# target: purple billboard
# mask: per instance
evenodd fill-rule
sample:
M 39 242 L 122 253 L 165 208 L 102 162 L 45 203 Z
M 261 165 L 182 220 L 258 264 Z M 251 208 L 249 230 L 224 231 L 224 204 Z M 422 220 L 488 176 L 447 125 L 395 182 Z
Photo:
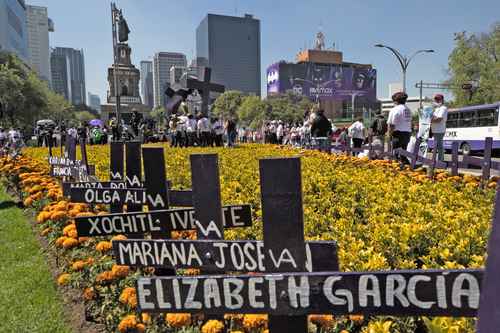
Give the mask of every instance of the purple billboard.
M 299 95 L 304 95 L 313 100 L 321 99 L 326 100 L 342 100 L 351 99 L 354 95 L 358 100 L 359 96 L 368 101 L 376 101 L 376 70 L 364 67 L 357 67 L 345 65 L 322 64 L 308 63 L 293 64 L 289 63 L 277 63 L 268 67 L 267 74 L 267 90 L 268 94 L 284 93 L 288 91 L 291 91 Z

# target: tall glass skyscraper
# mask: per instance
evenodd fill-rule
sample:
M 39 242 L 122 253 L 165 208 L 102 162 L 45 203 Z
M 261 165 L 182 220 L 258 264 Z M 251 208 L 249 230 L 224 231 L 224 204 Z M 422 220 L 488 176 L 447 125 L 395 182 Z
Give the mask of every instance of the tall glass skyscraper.
M 70 102 L 75 105 L 86 104 L 85 72 L 84 57 L 83 50 L 72 49 L 72 48 L 57 47 L 52 50 L 51 57 L 51 68 L 52 86 L 54 91 L 64 96 Z
M 153 79 L 153 65 L 152 61 L 140 61 L 140 72 L 141 92 L 143 104 L 147 105 L 148 107 L 153 108 L 154 106 L 154 102 Z
M 196 46 L 197 64 L 201 71 L 204 65 L 212 69 L 211 81 L 224 85 L 226 90 L 238 90 L 248 94 L 260 95 L 261 62 L 260 57 L 260 21 L 247 14 L 243 17 L 238 17 L 209 14 L 201 21 L 196 31 Z
M 27 9 L 24 0 L 0 0 L 0 51 L 10 52 L 16 54 L 25 64 L 29 64 L 28 47 L 28 42 L 27 26 L 26 22 L 27 18 Z
M 173 52 L 160 52 L 155 54 L 153 62 L 153 70 L 154 92 L 154 105 L 157 107 L 166 105 L 166 101 L 164 93 L 166 89 L 170 86 L 170 68 L 173 66 L 187 67 L 187 60 L 185 55 L 181 53 Z

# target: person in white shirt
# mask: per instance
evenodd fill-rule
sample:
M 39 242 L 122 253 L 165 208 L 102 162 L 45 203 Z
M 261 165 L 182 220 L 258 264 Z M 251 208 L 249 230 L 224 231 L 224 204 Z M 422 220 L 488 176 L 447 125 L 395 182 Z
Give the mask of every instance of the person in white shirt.
M 276 129 L 277 143 L 281 145 L 282 143 L 283 145 L 284 129 L 282 121 L 279 121 L 279 123 Z
M 210 134 L 211 130 L 210 127 L 211 127 L 207 117 L 199 112 L 198 117 L 198 121 L 197 125 L 199 138 L 200 141 L 202 146 L 205 147 L 209 145 Z
M 177 124 L 177 133 L 176 135 L 178 139 L 179 145 L 181 147 L 188 147 L 188 140 L 186 130 L 187 132 L 188 121 L 189 119 L 187 115 L 183 114 L 178 117 L 179 120 Z
M 392 138 L 392 146 L 393 150 L 399 148 L 406 150 L 411 136 L 412 127 L 411 123 L 412 119 L 412 114 L 410 109 L 405 105 L 408 95 L 403 92 L 398 92 L 392 96 L 395 106 L 390 110 L 387 122 L 389 128 L 389 132 Z M 409 163 L 405 156 L 400 155 L 400 159 L 402 163 Z
M 194 146 L 196 141 L 197 126 L 197 122 L 193 115 L 194 114 L 189 114 L 186 126 L 186 130 L 188 143 L 188 146 Z
M 212 122 L 212 129 L 214 136 L 214 137 L 213 141 L 217 147 L 221 147 L 223 144 L 223 140 L 224 128 L 223 123 L 219 118 L 215 117 Z
M 359 118 L 348 128 L 348 132 L 350 137 L 352 138 L 353 144 L 353 148 L 361 148 L 366 136 L 366 129 L 363 123 L 363 119 Z
M 444 104 L 444 96 L 440 94 L 436 94 L 434 97 L 435 107 L 432 118 L 431 123 L 431 129 L 434 139 L 435 150 L 437 149 L 438 160 L 442 161 L 444 160 L 444 156 L 443 141 L 446 129 L 447 116 L 448 112 L 447 108 Z

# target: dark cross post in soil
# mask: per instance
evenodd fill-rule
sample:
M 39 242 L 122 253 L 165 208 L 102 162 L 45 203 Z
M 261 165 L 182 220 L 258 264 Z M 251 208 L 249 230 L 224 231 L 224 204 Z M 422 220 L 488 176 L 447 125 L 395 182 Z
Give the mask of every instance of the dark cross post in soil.
M 123 142 L 112 141 L 110 145 L 110 181 L 124 181 L 124 146 Z M 118 213 L 122 211 L 122 205 L 118 204 L 110 204 L 110 213 Z
M 410 166 L 412 170 L 414 170 L 418 159 L 418 155 L 421 142 L 421 138 L 417 138 L 413 149 Z
M 144 185 L 146 188 L 148 194 L 154 197 L 157 195 L 161 196 L 165 204 L 164 209 L 169 209 L 169 204 L 167 184 L 166 173 L 166 166 L 164 156 L 164 149 L 161 147 L 152 147 L 148 148 L 143 148 L 142 151 L 144 167 Z M 172 229 L 167 216 L 160 219 L 168 220 L 164 221 L 167 229 L 162 232 L 152 232 L 151 235 L 153 239 L 159 239 L 163 238 L 170 239 Z M 157 268 L 155 274 L 159 276 L 171 276 L 175 275 L 175 269 Z M 148 204 L 149 211 L 153 211 L 156 209 L 153 205 Z
M 488 185 L 489 177 L 490 179 L 491 162 L 492 150 L 493 138 L 491 137 L 486 137 L 485 142 L 485 146 L 483 159 L 482 168 L 482 187 L 484 187 Z
M 482 283 L 482 288 L 479 307 L 478 316 L 477 333 L 491 333 L 498 332 L 500 325 L 500 297 L 500 285 L 499 281 L 500 275 L 500 187 L 497 185 L 497 190 L 493 215 L 491 232 L 488 243 L 487 256 L 485 271 Z
M 458 170 L 459 164 L 458 157 L 459 147 L 459 143 L 458 141 L 454 141 L 452 144 L 452 153 L 450 167 L 451 165 L 451 172 L 452 176 L 458 176 Z
M 76 140 L 73 136 L 69 136 L 67 142 L 67 150 L 68 158 L 73 161 L 76 160 Z
M 81 156 L 82 164 L 85 166 L 87 173 L 89 169 L 88 163 L 88 160 L 86 146 L 86 142 L 85 138 L 80 138 L 80 144 Z
M 216 154 L 192 154 L 190 157 L 192 186 L 193 206 L 195 210 L 195 218 L 197 226 L 197 240 L 208 239 L 216 240 L 223 239 L 223 233 L 222 212 L 219 175 L 218 158 Z
M 211 76 L 211 68 L 205 66 L 204 71 L 204 76 L 203 81 L 187 78 L 187 88 L 193 89 L 197 89 L 202 97 L 202 109 L 201 111 L 203 115 L 208 115 L 208 108 L 210 101 L 210 91 L 222 93 L 225 91 L 225 87 L 223 85 L 212 83 L 210 82 Z
M 125 179 L 127 188 L 141 188 L 142 173 L 141 150 L 141 143 L 137 141 L 125 142 L 126 158 L 126 177 Z M 131 205 L 133 204 L 127 205 L 127 212 L 142 211 L 142 206 L 140 205 Z
M 295 258 L 296 266 L 289 265 L 281 266 L 276 270 L 269 257 L 266 257 L 266 267 L 268 273 L 289 272 L 305 272 L 306 255 L 304 245 L 304 235 L 300 162 L 300 158 L 288 158 L 286 159 L 270 159 L 260 160 L 260 180 L 262 203 L 262 211 L 264 238 L 264 247 L 266 251 L 271 250 L 275 253 L 283 253 L 284 249 L 290 252 L 291 257 Z M 307 332 L 307 316 L 269 316 L 269 330 L 274 333 L 281 332 Z M 283 291 L 279 296 L 279 302 L 290 297 Z

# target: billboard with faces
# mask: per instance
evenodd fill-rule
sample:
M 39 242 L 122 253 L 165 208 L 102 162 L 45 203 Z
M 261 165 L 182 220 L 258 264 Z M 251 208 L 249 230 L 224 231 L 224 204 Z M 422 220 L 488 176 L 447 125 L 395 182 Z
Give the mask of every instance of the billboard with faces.
M 309 63 L 292 64 L 286 63 L 278 63 L 270 66 L 267 72 L 267 82 L 268 94 L 279 93 L 283 93 L 291 91 L 299 95 L 304 95 L 313 100 L 319 98 L 323 100 L 342 100 L 351 99 L 353 95 L 357 98 L 360 97 L 368 101 L 376 101 L 376 69 L 358 68 L 353 66 Z

